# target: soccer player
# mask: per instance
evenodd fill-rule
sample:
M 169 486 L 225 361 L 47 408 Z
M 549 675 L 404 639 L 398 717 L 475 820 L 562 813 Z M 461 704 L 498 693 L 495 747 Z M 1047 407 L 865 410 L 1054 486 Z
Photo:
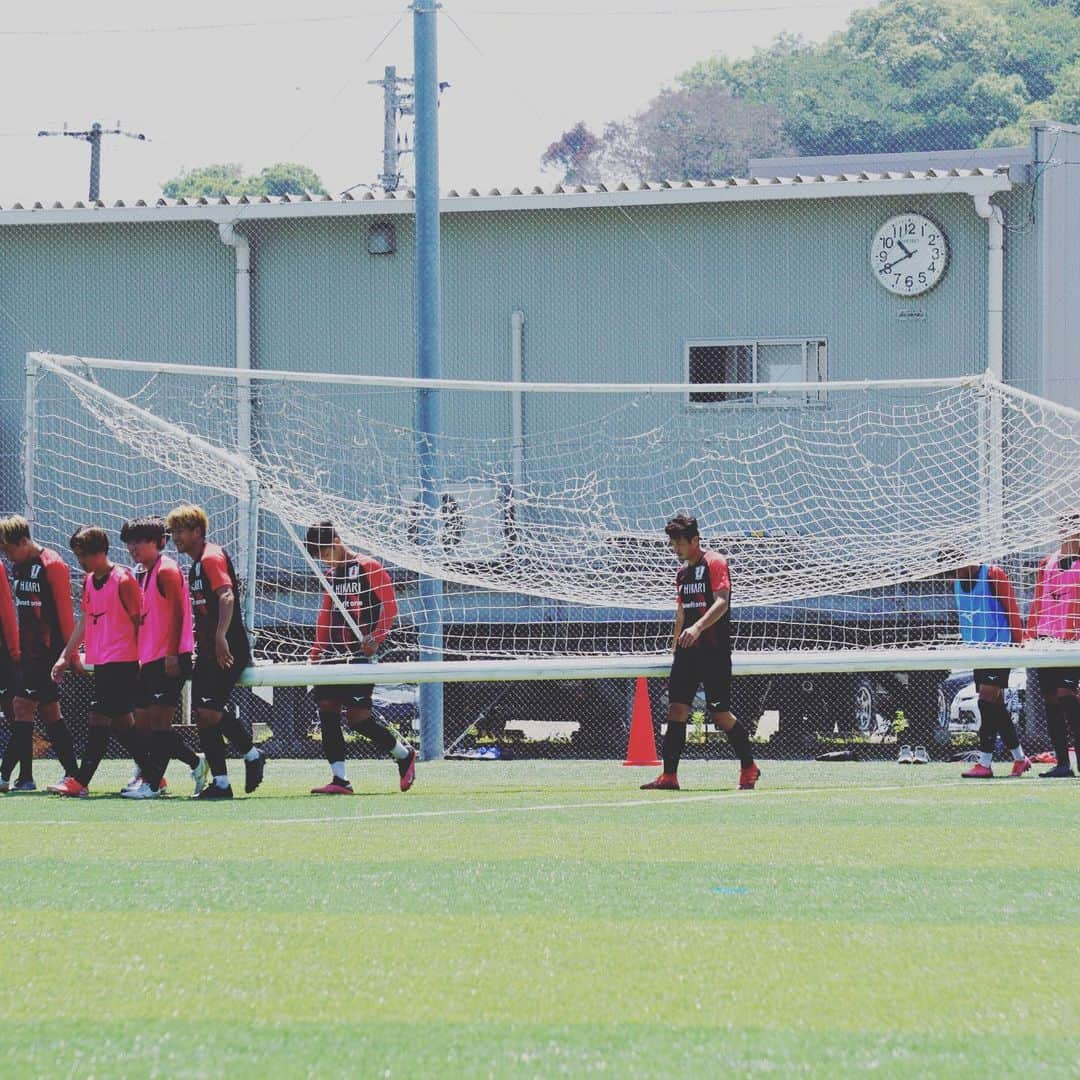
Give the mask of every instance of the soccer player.
M 1017 603 L 1008 575 L 1002 567 L 989 564 L 968 564 L 957 569 L 953 575 L 953 589 L 962 640 L 974 644 L 997 645 L 1019 644 L 1024 636 Z M 1031 763 L 1024 752 L 1004 698 L 1010 675 L 1008 668 L 975 669 L 974 675 L 980 716 L 979 743 L 980 761 L 961 774 L 963 778 L 989 778 L 993 776 L 991 765 L 996 738 L 1000 735 L 1003 744 L 1014 759 L 1010 777 L 1019 777 L 1031 770 Z
M 48 789 L 51 793 L 72 797 L 88 797 L 88 786 L 105 755 L 111 726 L 123 746 L 140 762 L 144 747 L 134 731 L 133 707 L 138 681 L 138 652 L 137 637 L 141 615 L 138 585 L 130 569 L 110 562 L 108 535 L 99 527 L 85 526 L 74 532 L 69 543 L 84 572 L 81 613 L 63 651 L 52 667 L 52 680 L 59 682 L 66 670 L 86 672 L 78 649 L 85 644 L 85 661 L 93 666 L 93 699 L 90 706 L 88 739 L 82 763 L 76 771 Z
M 164 553 L 166 537 L 165 522 L 157 516 L 126 521 L 120 534 L 136 567 L 136 579 L 140 585 L 141 623 L 138 641 L 140 668 L 139 691 L 135 712 L 136 724 L 147 736 L 149 775 L 139 775 L 122 794 L 131 799 L 154 798 L 160 791 L 168 761 L 173 758 L 183 762 L 191 771 L 196 796 L 204 789 L 209 770 L 205 756 L 194 753 L 172 726 L 184 683 L 191 676 L 194 647 L 193 616 L 188 584 L 176 561 Z
M 180 505 L 169 512 L 165 522 L 177 551 L 192 558 L 188 581 L 194 615 L 196 656 L 192 679 L 192 693 L 201 745 L 214 780 L 195 797 L 206 800 L 233 798 L 226 762 L 225 737 L 245 760 L 245 793 L 250 793 L 260 787 L 267 758 L 256 746 L 236 715 L 227 708 L 230 695 L 244 669 L 252 662 L 251 650 L 238 602 L 239 590 L 231 559 L 222 547 L 207 541 L 208 517 L 204 509 L 194 505 Z
M 1058 549 L 1047 556 L 1038 568 L 1033 602 L 1028 615 L 1027 638 L 1080 639 L 1080 515 L 1068 515 L 1062 519 L 1063 541 Z M 1075 743 L 1080 749 L 1080 701 L 1077 696 L 1080 674 L 1077 668 L 1042 668 L 1039 672 L 1039 682 L 1046 709 L 1047 725 L 1056 758 L 1056 766 L 1039 774 L 1041 778 L 1066 778 L 1075 775 L 1070 767 L 1068 730 L 1071 725 Z
M 0 563 L 0 709 L 9 728 L 13 726 L 13 690 L 16 679 L 16 673 L 20 658 L 18 627 L 7 570 L 4 564 Z M 12 730 L 0 767 L 0 793 L 14 789 L 11 780 L 17 760 L 18 743 Z M 19 789 L 18 780 L 14 786 L 15 791 Z
M 663 772 L 655 781 L 642 785 L 643 789 L 679 790 L 677 770 L 684 747 L 691 706 L 700 685 L 704 684 L 706 703 L 716 726 L 725 732 L 740 761 L 739 789 L 752 790 L 762 773 L 752 757 L 749 735 L 730 710 L 731 678 L 730 576 L 725 558 L 702 547 L 696 518 L 679 513 L 664 527 L 671 548 L 683 565 L 676 576 L 677 602 L 673 636 L 674 657 L 669 680 L 669 706 L 663 746 Z
M 13 690 L 13 714 L 11 759 L 20 763 L 19 790 L 36 790 L 33 778 L 33 726 L 35 715 L 39 716 L 66 777 L 75 774 L 77 763 L 71 734 L 61 716 L 58 687 L 51 677 L 52 667 L 73 631 L 74 615 L 68 566 L 58 553 L 32 540 L 29 523 L 19 514 L 0 519 L 0 545 L 13 566 L 13 599 L 18 621 L 20 662 Z
M 329 582 L 335 594 L 363 634 L 359 640 L 327 593 L 323 597 L 310 656 L 312 663 L 364 663 L 370 661 L 388 635 L 397 612 L 397 601 L 388 573 L 376 560 L 347 550 L 330 521 L 323 521 L 308 528 L 305 540 L 308 553 L 325 564 Z M 318 706 L 324 754 L 333 773 L 329 784 L 311 790 L 313 794 L 353 794 L 353 790 L 345 771 L 345 742 L 341 724 L 342 709 L 348 726 L 371 741 L 376 748 L 397 760 L 400 791 L 407 791 L 414 784 L 416 753 L 372 714 L 372 684 L 315 686 L 315 694 Z

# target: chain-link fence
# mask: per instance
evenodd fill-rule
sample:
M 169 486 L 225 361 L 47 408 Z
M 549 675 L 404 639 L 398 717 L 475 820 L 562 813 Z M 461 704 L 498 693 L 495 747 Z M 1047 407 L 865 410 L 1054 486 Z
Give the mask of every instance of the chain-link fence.
M 666 647 L 672 613 L 663 603 L 674 569 L 660 533 L 667 515 L 688 509 L 732 563 L 735 649 L 918 647 L 956 640 L 954 604 L 936 555 L 956 538 L 967 557 L 1005 561 L 1026 614 L 1038 559 L 1057 542 L 1055 517 L 1074 496 L 1060 478 L 1056 503 L 1029 475 L 1053 464 L 1053 429 L 1032 455 L 1023 432 L 974 413 L 960 425 L 937 397 L 901 436 L 895 412 L 873 400 L 853 418 L 829 386 L 845 380 L 932 379 L 992 373 L 1006 385 L 1077 407 L 1076 345 L 1065 318 L 1077 284 L 1076 131 L 1056 51 L 1037 74 L 1021 50 L 956 48 L 1002 92 L 996 121 L 963 79 L 950 85 L 922 128 L 912 121 L 919 62 L 882 58 L 875 79 L 908 89 L 904 96 L 871 95 L 875 115 L 860 117 L 854 88 L 882 34 L 870 14 L 849 25 L 841 84 L 821 92 L 822 56 L 840 60 L 839 45 L 770 51 L 760 64 L 700 65 L 652 112 L 549 158 L 565 171 L 561 184 L 448 191 L 442 203 L 442 374 L 453 381 L 687 384 L 685 395 L 662 415 L 655 395 L 489 395 L 482 407 L 460 390 L 443 395 L 443 473 L 432 526 L 460 555 L 442 593 L 439 624 L 445 658 L 654 653 Z M 44 539 L 66 554 L 67 525 L 118 522 L 190 499 L 206 505 L 247 586 L 247 562 L 274 570 L 249 613 L 260 660 L 305 659 L 322 592 L 290 533 L 324 517 L 347 522 L 351 544 L 388 565 L 403 611 L 383 661 L 416 658 L 417 560 L 390 557 L 426 526 L 401 510 L 419 489 L 413 388 L 379 389 L 362 402 L 335 383 L 263 394 L 252 380 L 244 407 L 196 369 L 222 367 L 312 375 L 410 377 L 414 372 L 415 236 L 408 186 L 364 196 L 186 197 L 117 205 L 10 206 L 0 210 L 0 490 L 5 508 L 28 512 Z M 905 742 L 945 754 L 972 742 L 971 675 L 945 667 L 941 671 L 739 676 L 734 706 L 765 755 L 808 756 L 847 749 L 890 756 Z M 622 756 L 632 715 L 631 680 L 447 684 L 444 749 L 462 755 Z M 166 480 L 140 465 L 166 436 L 148 429 L 114 456 L 124 402 L 290 479 L 276 518 L 259 509 L 252 530 L 237 507 L 247 496 L 177 457 Z M 118 399 L 74 425 L 71 412 L 29 406 L 23 360 L 34 351 L 191 367 L 166 394 L 161 376 L 133 367 L 91 377 Z M 318 728 L 310 693 L 277 687 L 271 696 L 238 691 L 239 709 L 277 753 L 319 757 Z M 647 601 L 614 616 L 583 574 L 571 596 L 550 586 L 574 560 L 561 546 L 568 537 L 595 550 L 601 576 Z M 554 552 L 531 593 L 518 578 L 477 576 L 480 562 L 511 576 L 527 529 Z M 378 686 L 375 708 L 406 733 L 417 725 L 416 688 Z M 855 536 L 863 552 L 823 587 L 812 552 Z M 688 754 L 723 755 L 726 744 L 695 706 Z M 857 456 L 897 481 L 891 499 L 881 484 L 847 489 Z M 1037 704 L 1016 676 L 1010 707 L 1043 740 Z M 910 468 L 913 444 L 936 458 L 933 501 Z M 1003 541 L 997 500 L 1033 522 L 1031 532 Z M 779 76 L 785 67 L 819 91 L 811 116 Z M 768 136 L 730 157 L 735 114 Z M 852 468 L 842 483 L 821 455 L 842 446 Z M 77 727 L 86 698 L 72 679 L 64 704 Z M 649 684 L 654 725 L 666 712 L 662 679 Z M 769 460 L 788 485 L 783 496 L 760 479 Z M 661 466 L 666 453 L 687 467 L 676 485 Z M 705 156 L 665 152 L 680 133 Z M 1045 123 L 1031 109 L 1051 100 L 1061 112 Z M 930 32 L 904 16 L 905 33 L 918 43 Z M 476 465 L 484 454 L 501 462 L 497 476 Z M 968 37 L 989 42 L 981 15 Z M 739 390 L 694 390 L 715 383 L 742 383 Z M 852 518 L 834 512 L 847 490 Z

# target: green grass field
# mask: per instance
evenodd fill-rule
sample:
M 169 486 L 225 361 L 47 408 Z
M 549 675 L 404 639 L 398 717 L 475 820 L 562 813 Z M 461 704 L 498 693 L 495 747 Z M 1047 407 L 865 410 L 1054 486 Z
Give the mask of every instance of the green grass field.
M 613 1077 L 776 1073 L 835 1077 L 865 1070 L 884 1076 L 1076 1076 L 1080 1067 L 1080 780 L 960 782 L 956 765 L 766 763 L 759 791 L 736 792 L 734 764 L 685 763 L 682 793 L 638 792 L 653 771 L 602 763 L 441 763 L 421 766 L 414 791 L 400 795 L 392 763 L 354 763 L 350 772 L 359 797 L 318 799 L 305 792 L 325 775 L 321 763 L 273 762 L 258 794 L 226 804 L 194 804 L 183 798 L 135 804 L 104 794 L 86 801 L 9 794 L 0 801 L 4 885 L 0 899 L 0 1070 L 19 1077 L 558 1076 L 604 1072 Z M 113 791 L 127 775 L 118 762 L 104 766 L 96 790 Z M 55 764 L 42 762 L 38 782 L 54 780 Z M 186 793 L 190 783 L 176 770 L 173 787 Z

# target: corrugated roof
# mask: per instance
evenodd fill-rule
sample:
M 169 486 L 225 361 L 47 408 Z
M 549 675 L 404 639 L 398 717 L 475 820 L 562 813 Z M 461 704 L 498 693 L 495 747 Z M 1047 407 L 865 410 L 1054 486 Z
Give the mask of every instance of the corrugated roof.
M 633 205 L 777 198 L 904 194 L 953 188 L 958 193 L 990 193 L 1011 187 L 1007 164 L 993 168 L 908 170 L 884 172 L 867 171 L 692 181 L 623 182 L 615 184 L 534 186 L 528 187 L 451 189 L 441 195 L 442 208 L 448 211 L 476 209 L 498 210 L 585 205 Z M 411 212 L 415 191 L 408 189 L 397 192 L 366 192 L 356 196 L 304 195 L 136 199 L 131 201 L 16 202 L 0 208 L 0 222 L 46 217 L 53 221 L 74 220 L 153 218 L 158 216 L 227 219 L 235 216 L 228 211 L 246 209 L 242 217 L 315 216 L 326 214 Z

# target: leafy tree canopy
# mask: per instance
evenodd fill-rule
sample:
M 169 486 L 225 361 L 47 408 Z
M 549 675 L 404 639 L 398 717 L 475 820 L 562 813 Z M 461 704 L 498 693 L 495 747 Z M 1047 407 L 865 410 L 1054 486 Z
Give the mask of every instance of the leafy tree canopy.
M 244 175 L 241 166 L 235 163 L 223 163 L 204 166 L 182 172 L 162 185 L 163 194 L 168 198 L 229 197 L 294 194 L 302 194 L 306 191 L 316 194 L 326 194 L 318 175 L 308 167 L 293 163 L 278 163 L 265 168 L 255 175 Z

